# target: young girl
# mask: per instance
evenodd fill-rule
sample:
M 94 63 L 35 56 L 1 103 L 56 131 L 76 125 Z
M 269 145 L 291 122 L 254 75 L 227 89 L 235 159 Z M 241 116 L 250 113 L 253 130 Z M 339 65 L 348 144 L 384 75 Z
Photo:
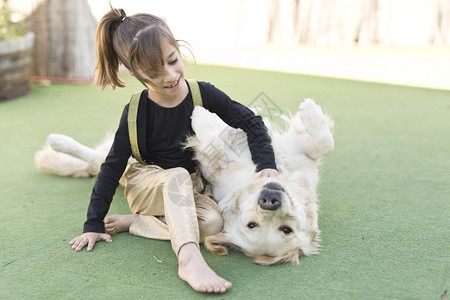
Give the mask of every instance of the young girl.
M 112 241 L 111 235 L 124 231 L 143 237 L 170 240 L 179 263 L 178 275 L 196 291 L 222 293 L 231 288 L 232 284 L 219 276 L 207 265 L 199 249 L 199 243 L 204 236 L 215 234 L 221 230 L 222 220 L 216 204 L 211 198 L 211 194 L 196 169 L 192 151 L 182 148 L 186 136 L 193 134 L 190 119 L 194 106 L 190 89 L 184 77 L 184 68 L 178 43 L 163 20 L 150 14 L 138 14 L 127 17 L 123 10 L 111 8 L 98 25 L 96 40 L 96 49 L 98 61 L 96 83 L 103 88 L 111 84 L 112 88 L 125 86 L 118 76 L 119 67 L 121 63 L 147 88 L 141 92 L 136 124 L 138 147 L 145 164 L 133 163 L 127 169 L 127 162 L 132 153 L 127 119 L 129 104 L 125 106 L 111 149 L 101 169 L 92 192 L 83 234 L 73 239 L 70 243 L 75 251 L 80 251 L 87 245 L 87 252 L 92 250 L 96 242 L 103 240 L 108 242 Z M 219 116 L 231 126 L 242 129 L 246 132 L 253 159 L 261 176 L 278 176 L 267 130 L 260 117 L 255 116 L 248 108 L 236 102 L 209 83 L 198 82 L 204 107 Z M 133 215 L 106 215 L 122 174 L 126 181 L 125 195 Z

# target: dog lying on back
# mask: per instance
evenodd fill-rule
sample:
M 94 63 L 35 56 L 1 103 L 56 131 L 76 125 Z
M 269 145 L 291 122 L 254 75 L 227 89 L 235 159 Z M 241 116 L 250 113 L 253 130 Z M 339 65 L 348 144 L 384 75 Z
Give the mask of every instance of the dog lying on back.
M 311 98 L 302 102 L 298 112 L 287 121 L 288 128 L 283 132 L 277 132 L 267 123 L 280 176 L 268 178 L 258 176 L 248 147 L 246 134 L 242 130 L 231 128 L 218 117 L 200 106 L 195 108 L 192 117 L 192 125 L 195 135 L 187 138 L 186 146 L 195 150 L 194 158 L 198 161 L 202 174 L 209 183 L 224 220 L 224 227 L 220 233 L 205 238 L 206 248 L 216 255 L 226 255 L 228 247 L 234 248 L 253 258 L 256 263 L 266 265 L 281 263 L 298 264 L 301 256 L 317 254 L 319 245 L 318 210 L 316 190 L 319 180 L 318 166 L 321 158 L 332 152 L 334 145 L 332 133 L 333 121 L 324 115 L 320 107 Z M 70 137 L 57 134 L 48 135 L 46 147 L 37 153 L 35 158 L 37 166 L 62 176 L 89 177 L 98 174 L 101 164 L 105 159 L 112 142 L 111 138 L 105 139 L 97 148 L 93 149 L 79 143 Z

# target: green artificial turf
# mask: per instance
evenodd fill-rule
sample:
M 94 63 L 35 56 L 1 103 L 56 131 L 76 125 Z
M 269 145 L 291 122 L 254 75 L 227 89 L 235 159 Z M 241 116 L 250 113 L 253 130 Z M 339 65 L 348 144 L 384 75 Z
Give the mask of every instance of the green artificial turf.
M 282 73 L 199 65 L 189 76 L 211 82 L 242 103 L 249 104 L 262 92 L 281 108 L 295 111 L 303 98 L 312 97 L 335 119 L 335 151 L 322 162 L 319 192 L 321 208 L 319 223 L 323 237 L 321 254 L 301 259 L 301 266 L 262 266 L 254 264 L 251 259 L 237 252 L 224 257 L 215 256 L 203 250 L 206 260 L 217 273 L 233 282 L 233 288 L 224 295 L 207 295 L 196 293 L 177 277 L 177 263 L 169 242 L 150 240 L 123 233 L 113 236 L 113 243 L 98 242 L 93 252 L 75 253 L 67 243 L 81 232 L 94 179 L 63 178 L 35 169 L 33 155 L 44 143 L 48 133 L 64 133 L 92 146 L 101 140 L 106 132 L 114 132 L 124 106 L 133 92 L 142 86 L 128 76 L 129 88 L 102 92 L 90 85 L 54 84 L 46 88 L 33 83 L 31 93 L 24 97 L 0 103 L 0 204 L 0 299 L 196 299 L 209 298 L 232 299 L 439 299 L 446 289 L 449 277 L 450 173 L 450 91 L 416 88 Z M 129 213 L 122 188 L 118 188 L 110 213 Z

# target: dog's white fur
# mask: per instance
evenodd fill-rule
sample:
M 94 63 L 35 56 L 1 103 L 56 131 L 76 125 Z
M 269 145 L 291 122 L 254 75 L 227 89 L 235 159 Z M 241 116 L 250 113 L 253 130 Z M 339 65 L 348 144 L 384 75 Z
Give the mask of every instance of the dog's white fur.
M 187 139 L 186 146 L 195 149 L 194 159 L 198 160 L 203 175 L 210 184 L 215 198 L 224 219 L 224 226 L 222 232 L 205 238 L 205 245 L 213 254 L 223 255 L 227 254 L 227 246 L 237 248 L 247 255 L 253 257 L 255 262 L 261 264 L 291 263 L 299 264 L 299 256 L 317 254 L 319 245 L 318 210 L 316 191 L 319 179 L 318 167 L 320 159 L 330 153 L 334 147 L 332 133 L 333 121 L 323 113 L 320 107 L 312 99 L 306 99 L 301 103 L 299 111 L 287 121 L 288 129 L 282 133 L 273 130 L 267 121 L 280 176 L 268 178 L 258 176 L 248 147 L 246 134 L 242 130 L 231 128 L 215 115 L 200 107 L 195 108 L 192 117 L 192 125 L 195 135 Z M 84 177 L 93 176 L 97 174 L 112 142 L 111 137 L 106 139 L 95 149 L 84 146 L 70 137 L 52 133 L 47 139 L 47 146 L 36 154 L 35 160 L 38 167 L 63 176 Z M 275 206 L 263 204 L 267 195 Z

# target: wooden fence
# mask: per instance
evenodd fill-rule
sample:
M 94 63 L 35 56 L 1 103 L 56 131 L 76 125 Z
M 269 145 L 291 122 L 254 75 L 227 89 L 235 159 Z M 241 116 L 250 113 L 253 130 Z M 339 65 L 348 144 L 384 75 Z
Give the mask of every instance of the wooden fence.
M 268 19 L 267 43 L 321 45 L 351 45 L 358 44 L 369 45 L 412 46 L 450 45 L 450 0 L 271 0 L 267 1 Z

